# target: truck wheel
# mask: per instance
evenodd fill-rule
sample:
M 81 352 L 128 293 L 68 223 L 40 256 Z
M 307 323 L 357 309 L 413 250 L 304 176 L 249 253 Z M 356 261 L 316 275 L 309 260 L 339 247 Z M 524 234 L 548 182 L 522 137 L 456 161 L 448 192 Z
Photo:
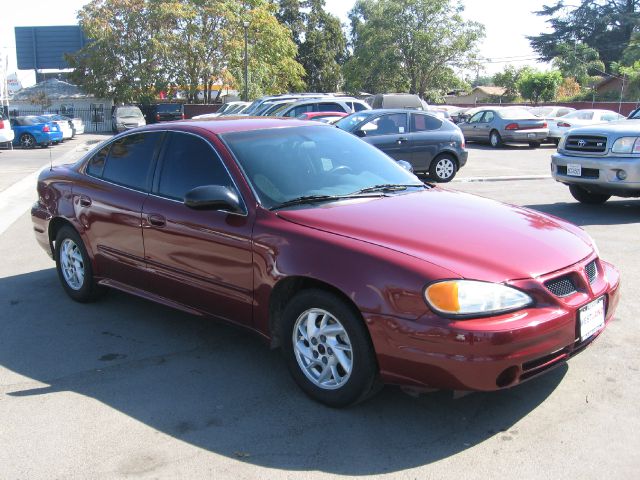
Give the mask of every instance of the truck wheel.
M 583 188 L 577 185 L 569 185 L 569 189 L 571 194 L 575 199 L 581 203 L 588 204 L 602 204 L 606 202 L 611 196 L 611 195 L 590 192 Z

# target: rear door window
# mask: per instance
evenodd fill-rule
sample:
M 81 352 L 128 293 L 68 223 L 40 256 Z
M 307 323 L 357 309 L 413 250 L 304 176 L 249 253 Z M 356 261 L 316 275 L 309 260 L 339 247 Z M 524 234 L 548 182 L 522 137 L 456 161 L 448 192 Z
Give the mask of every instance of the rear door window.
M 403 112 L 398 114 L 392 114 L 380 116 L 361 127 L 361 130 L 366 131 L 368 136 L 372 136 L 396 134 L 402 134 L 407 132 L 407 115 Z
M 103 172 L 102 179 L 137 190 L 148 191 L 150 186 L 153 162 L 162 136 L 161 132 L 131 134 L 112 142 Z
M 197 136 L 184 133 L 172 132 L 169 136 L 168 143 L 162 156 L 162 162 L 160 175 L 158 183 L 157 192 L 161 196 L 183 201 L 185 194 L 194 188 L 207 185 L 223 185 L 234 189 L 232 181 L 221 160 L 210 145 L 203 139 Z
M 330 111 L 341 112 L 345 112 L 345 110 L 340 104 L 331 102 L 326 102 L 328 103 L 319 103 L 317 111 L 322 112 Z

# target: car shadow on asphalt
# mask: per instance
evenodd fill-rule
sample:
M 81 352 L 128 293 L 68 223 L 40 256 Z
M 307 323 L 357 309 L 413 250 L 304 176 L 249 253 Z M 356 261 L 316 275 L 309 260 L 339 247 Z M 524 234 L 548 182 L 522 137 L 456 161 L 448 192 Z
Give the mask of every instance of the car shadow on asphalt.
M 278 352 L 270 350 L 259 338 L 236 328 L 183 313 L 114 291 L 95 304 L 78 304 L 68 299 L 61 289 L 54 268 L 0 279 L 0 365 L 37 382 L 30 385 L 27 379 L 2 388 L 13 399 L 69 391 L 94 399 L 159 431 L 209 451 L 255 465 L 298 472 L 319 471 L 342 475 L 382 474 L 425 465 L 454 455 L 489 439 L 507 443 L 519 435 L 518 421 L 542 404 L 556 388 L 568 370 L 565 365 L 515 388 L 491 393 L 476 393 L 454 400 L 448 391 L 411 397 L 396 387 L 386 387 L 375 398 L 346 410 L 333 410 L 311 401 L 293 383 Z M 99 432 L 100 426 L 91 424 L 91 432 Z M 140 455 L 144 445 L 130 455 Z
M 620 225 L 637 223 L 640 219 L 640 200 L 636 199 L 622 199 L 614 198 L 601 205 L 588 205 L 575 202 L 566 202 L 547 204 L 531 204 L 522 206 L 565 219 L 579 226 L 598 225 Z

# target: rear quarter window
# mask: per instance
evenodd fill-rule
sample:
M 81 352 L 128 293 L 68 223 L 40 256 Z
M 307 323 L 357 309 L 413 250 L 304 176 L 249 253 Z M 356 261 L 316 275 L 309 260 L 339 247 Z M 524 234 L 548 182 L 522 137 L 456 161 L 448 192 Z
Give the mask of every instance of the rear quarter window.
M 137 190 L 148 191 L 150 186 L 151 172 L 154 157 L 162 135 L 159 131 L 149 133 L 142 133 L 125 136 L 111 143 L 109 153 L 101 176 L 105 180 Z

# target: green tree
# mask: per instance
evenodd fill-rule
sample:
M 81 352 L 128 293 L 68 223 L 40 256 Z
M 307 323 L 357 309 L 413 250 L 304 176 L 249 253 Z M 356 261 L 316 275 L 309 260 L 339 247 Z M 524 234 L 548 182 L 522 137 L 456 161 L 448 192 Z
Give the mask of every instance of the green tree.
M 338 91 L 343 84 L 341 66 L 345 62 L 347 53 L 346 46 L 346 39 L 339 19 L 324 10 L 325 0 L 311 0 L 307 3 L 311 9 L 306 17 L 305 34 L 304 42 L 299 46 L 299 60 L 307 72 L 306 81 L 309 91 L 326 92 Z
M 553 31 L 528 37 L 532 47 L 541 57 L 545 61 L 550 61 L 559 55 L 559 48 L 563 44 L 583 43 L 598 51 L 600 59 L 609 69 L 613 61 L 619 61 L 632 36 L 633 30 L 640 16 L 640 0 L 580 0 L 568 3 L 564 0 L 556 0 L 555 4 L 545 6 L 535 14 L 548 18 L 547 22 Z
M 79 11 L 78 20 L 87 37 L 92 40 L 76 54 L 66 56 L 73 71 L 69 78 L 87 91 L 103 98 L 113 98 L 118 102 L 148 101 L 155 97 L 158 90 L 167 86 L 168 80 L 162 61 L 163 45 L 158 40 L 157 33 L 165 28 L 154 4 L 146 0 L 92 0 Z
M 288 91 L 297 91 L 304 87 L 304 69 L 300 63 L 296 61 L 297 47 L 292 38 L 290 30 L 279 22 L 275 15 L 278 7 L 267 0 L 245 0 L 238 21 L 234 23 L 229 42 L 229 49 L 232 53 L 228 60 L 228 78 L 239 90 L 243 92 L 245 82 L 243 65 L 244 43 L 243 21 L 249 21 L 248 33 L 249 47 L 249 77 L 248 82 L 250 99 L 261 95 L 282 93 Z
M 518 83 L 522 76 L 531 72 L 531 68 L 527 66 L 519 68 L 517 68 L 512 65 L 507 65 L 502 72 L 496 73 L 493 77 L 493 81 L 495 85 L 505 88 L 505 96 L 507 100 L 517 98 L 520 93 L 518 87 Z
M 438 95 L 451 89 L 454 83 L 453 69 L 470 65 L 473 61 L 477 43 L 484 35 L 484 27 L 476 22 L 463 20 L 461 16 L 462 7 L 447 0 L 358 0 L 350 13 L 353 55 L 344 67 L 349 91 L 363 90 L 373 93 L 389 91 L 408 91 L 424 97 Z
M 534 71 L 528 71 L 522 75 L 517 84 L 519 92 L 523 98 L 530 100 L 536 105 L 541 101 L 545 102 L 555 100 L 557 91 L 563 80 L 561 73 L 558 71 L 540 72 Z
M 557 55 L 553 60 L 553 65 L 562 73 L 563 77 L 575 78 L 580 85 L 585 86 L 589 83 L 593 75 L 604 72 L 605 67 L 599 56 L 598 51 L 583 43 L 570 44 L 568 43 L 562 43 L 556 46 Z

